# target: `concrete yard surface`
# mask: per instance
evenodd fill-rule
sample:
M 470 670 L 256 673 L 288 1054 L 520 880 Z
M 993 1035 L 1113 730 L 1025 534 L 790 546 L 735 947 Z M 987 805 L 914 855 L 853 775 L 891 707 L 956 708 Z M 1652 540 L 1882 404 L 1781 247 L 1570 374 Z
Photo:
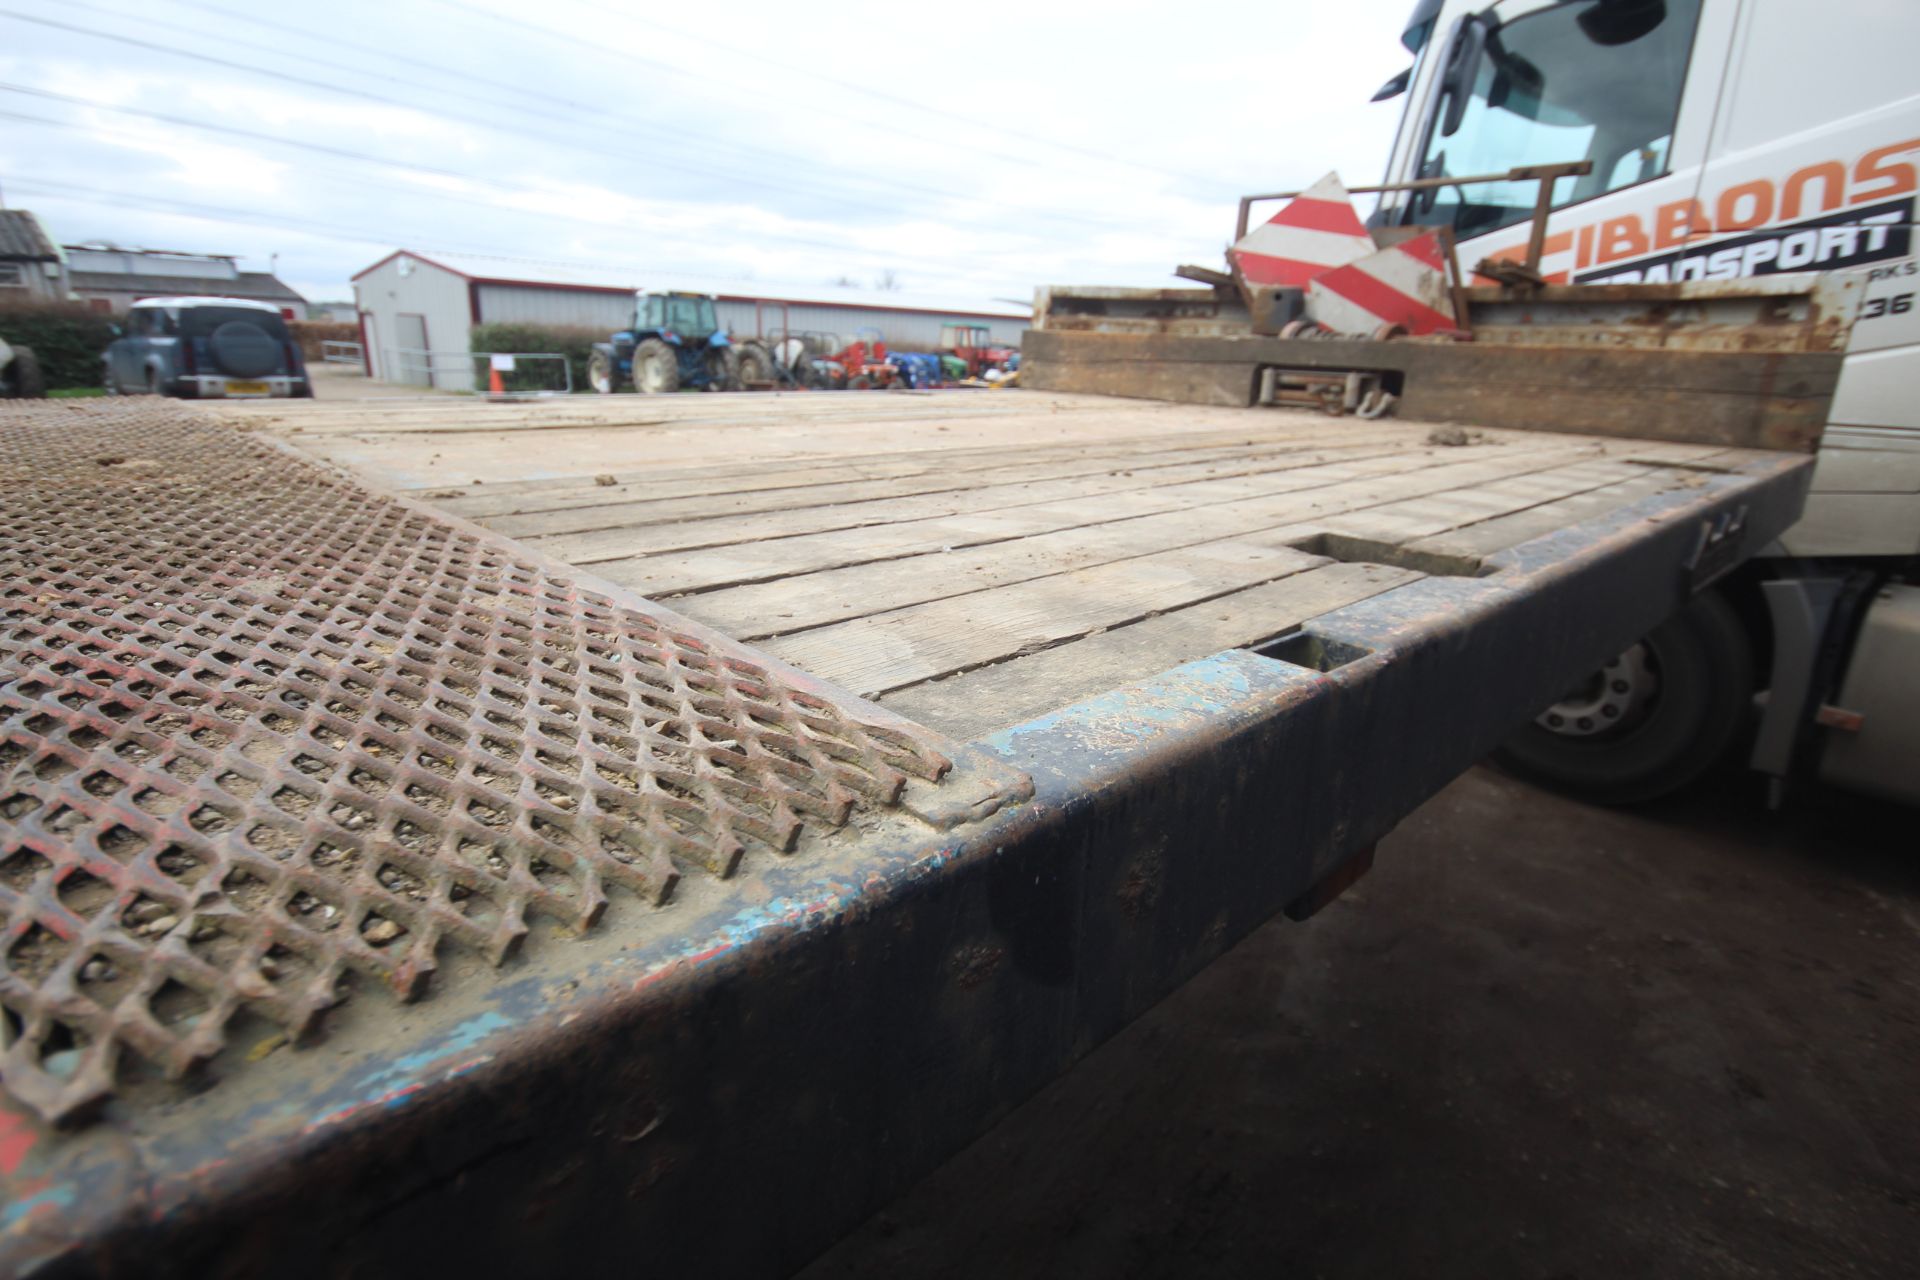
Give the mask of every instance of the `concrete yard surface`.
M 1382 842 L 1374 874 L 1311 922 L 1266 926 L 813 1264 L 808 1280 L 909 1276 L 1911 1276 L 1920 1250 L 1920 876 L 1910 812 L 1836 794 L 1805 798 L 1769 816 L 1747 777 L 1640 814 L 1591 809 L 1482 767 L 1451 785 Z

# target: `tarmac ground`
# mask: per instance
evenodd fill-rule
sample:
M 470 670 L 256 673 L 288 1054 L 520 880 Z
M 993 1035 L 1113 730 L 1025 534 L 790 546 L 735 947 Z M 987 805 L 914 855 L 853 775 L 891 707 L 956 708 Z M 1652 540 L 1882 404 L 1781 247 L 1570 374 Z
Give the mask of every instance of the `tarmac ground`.
M 1920 1256 L 1920 853 L 1912 811 L 1837 793 L 1803 796 L 1770 815 L 1754 778 L 1728 775 L 1703 792 L 1635 813 L 1589 808 L 1480 767 L 1438 794 L 1381 844 L 1374 873 L 1309 923 L 1271 922 L 864 1225 L 803 1273 L 811 1279 L 919 1276 L 1914 1276 Z

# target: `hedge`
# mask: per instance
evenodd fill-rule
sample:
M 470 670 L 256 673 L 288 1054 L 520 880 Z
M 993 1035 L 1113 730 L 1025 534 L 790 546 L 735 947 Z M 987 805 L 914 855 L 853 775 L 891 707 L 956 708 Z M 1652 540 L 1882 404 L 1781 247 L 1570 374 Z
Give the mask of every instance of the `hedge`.
M 475 326 L 470 330 L 470 349 L 477 357 L 493 353 L 558 353 L 566 356 L 571 369 L 573 389 L 577 392 L 591 391 L 586 371 L 593 343 L 607 341 L 609 333 L 585 326 L 556 326 L 509 323 L 494 323 Z M 507 390 L 558 390 L 558 370 L 553 361 L 532 361 L 503 375 L 503 386 Z M 476 358 L 476 389 L 483 390 L 487 387 L 487 362 Z
M 37 356 L 49 390 L 100 387 L 103 379 L 102 354 L 112 339 L 116 317 L 76 303 L 22 302 L 0 303 L 0 336 L 10 344 L 31 347 Z

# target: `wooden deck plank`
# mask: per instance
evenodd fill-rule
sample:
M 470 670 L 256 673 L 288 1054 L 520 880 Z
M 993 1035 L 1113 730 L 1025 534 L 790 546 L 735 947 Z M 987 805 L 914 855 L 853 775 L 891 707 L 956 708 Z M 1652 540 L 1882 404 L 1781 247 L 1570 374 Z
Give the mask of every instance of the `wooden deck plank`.
M 1226 454 L 1249 443 L 1248 433 L 1209 433 L 1191 438 L 1130 437 L 1107 445 L 1047 445 L 1030 449 L 988 448 L 846 458 L 796 465 L 782 458 L 727 465 L 612 473 L 613 486 L 602 485 L 596 475 L 552 477 L 471 488 L 448 500 L 447 508 L 471 519 L 609 501 L 740 493 L 842 483 L 850 479 L 879 480 L 946 473 L 971 474 L 1029 463 L 1100 457 L 1120 458 L 1149 453 L 1193 459 L 1210 450 Z M 1311 439 L 1307 432 L 1286 432 L 1262 437 L 1271 441 Z
M 1337 420 L 1305 413 L 993 392 L 986 395 L 600 398 L 500 407 L 455 398 L 321 407 L 244 406 L 233 414 L 391 489 L 403 489 L 648 596 L 947 732 L 970 737 L 1224 648 L 1256 643 L 1348 602 L 1415 579 L 1419 554 L 1473 558 L 1702 478 L 1696 468 L 1738 465 L 1756 455 L 1709 446 L 1477 429 L 1460 445 L 1418 422 Z M 1348 559 L 1374 554 L 1414 568 L 1331 561 L 1321 551 Z
M 622 498 L 610 487 L 600 489 L 601 498 L 489 518 L 490 526 L 510 536 L 528 538 L 813 507 L 847 507 L 887 499 L 951 493 L 1033 481 L 1114 474 L 1172 483 L 1184 478 L 1285 468 L 1312 449 L 1308 444 L 1282 440 L 1269 445 L 1245 445 L 1178 452 L 1101 453 L 969 471 L 935 467 L 913 476 L 853 480 L 713 495 Z M 1356 437 L 1352 447 L 1358 449 L 1388 439 L 1378 433 Z
M 1223 650 L 1252 645 L 1295 629 L 1313 617 L 1420 578 L 1419 572 L 1371 564 L 1331 564 L 1005 662 L 902 688 L 880 699 L 888 708 L 961 739 L 974 738 Z
M 597 529 L 526 539 L 546 553 L 582 565 L 638 555 L 685 550 L 840 529 L 1091 498 L 1137 490 L 1165 490 L 1169 500 L 1196 505 L 1237 492 L 1258 492 L 1261 481 L 1229 475 L 1207 475 L 1210 463 L 1138 471 L 1102 471 L 1091 475 L 990 485 L 981 488 L 836 506 L 804 507 L 769 513 Z M 1305 452 L 1247 464 L 1252 475 L 1281 476 L 1318 455 Z M 1516 448 L 1498 451 L 1501 458 L 1518 458 L 1540 450 Z M 1362 457 L 1367 446 L 1356 445 L 1351 452 Z M 1382 452 L 1399 452 L 1382 445 Z
M 1034 652 L 1100 628 L 1111 627 L 1329 563 L 1286 546 L 1250 539 L 1180 549 L 861 618 L 775 639 L 760 646 L 775 656 L 865 695 L 885 692 L 1025 652 Z
M 1307 488 L 1311 472 L 1295 472 L 1303 489 L 1229 500 L 1197 508 L 1187 506 L 1144 517 L 1109 520 L 974 548 L 958 548 L 824 571 L 783 576 L 769 582 L 730 588 L 672 601 L 676 607 L 742 640 L 756 640 L 821 624 L 1107 562 L 1288 527 L 1341 494 L 1340 501 L 1362 503 L 1382 490 L 1342 486 L 1325 477 L 1331 487 Z M 1446 469 L 1421 468 L 1408 478 L 1424 488 L 1450 485 Z
M 1145 517 L 1162 513 L 1195 513 L 1207 507 L 1187 486 L 1111 492 L 1095 499 L 1081 498 L 788 537 L 739 542 L 695 550 L 670 550 L 595 564 L 596 572 L 644 594 L 670 597 L 675 593 L 738 585 L 936 551 L 943 552 L 1059 530 Z M 1346 491 L 1340 498 L 1311 498 L 1281 511 L 1288 520 L 1414 495 L 1469 477 L 1446 464 L 1436 467 L 1429 455 L 1399 451 L 1305 466 L 1271 476 L 1261 492 L 1239 491 L 1238 502 L 1336 486 L 1371 477 L 1401 477 Z M 1582 455 L 1572 448 L 1537 463 L 1548 467 Z M 1501 453 L 1500 464 L 1511 467 L 1523 454 Z M 1277 516 L 1254 521 L 1253 528 L 1267 527 Z
M 1449 555 L 1485 556 L 1588 520 L 1608 515 L 1640 500 L 1690 483 L 1687 477 L 1666 470 L 1648 473 L 1513 513 L 1436 532 L 1406 544 L 1408 551 Z

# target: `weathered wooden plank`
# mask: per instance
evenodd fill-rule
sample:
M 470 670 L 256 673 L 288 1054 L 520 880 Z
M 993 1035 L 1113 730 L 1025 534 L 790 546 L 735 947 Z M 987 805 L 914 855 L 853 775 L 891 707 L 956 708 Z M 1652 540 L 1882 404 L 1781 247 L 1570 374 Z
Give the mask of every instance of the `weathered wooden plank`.
M 1563 443 L 1558 449 L 1502 448 L 1456 458 L 1456 451 L 1387 451 L 1269 475 L 1257 486 L 1243 480 L 1209 481 L 1204 485 L 1138 489 L 998 510 L 766 540 L 612 560 L 594 566 L 597 573 L 650 596 L 759 581 L 934 551 L 944 551 L 1057 530 L 1198 509 L 1208 503 L 1316 489 L 1324 491 L 1282 511 L 1284 518 L 1301 518 L 1414 495 L 1456 483 L 1467 483 L 1536 466 L 1544 469 L 1580 458 L 1599 446 Z M 1370 477 L 1389 477 L 1330 496 L 1331 489 Z M 1436 452 L 1454 462 L 1436 462 Z
M 1318 455 L 1303 453 L 1249 460 L 1242 465 L 1202 463 L 1138 471 L 1108 471 L 1062 479 L 1028 481 L 838 506 L 807 507 L 768 513 L 600 529 L 528 539 L 545 552 L 577 564 L 593 564 L 637 555 L 694 549 L 808 533 L 1078 499 L 1096 495 L 1155 488 L 1181 491 L 1173 496 L 1200 502 L 1220 493 L 1219 487 L 1240 471 L 1248 475 L 1280 473 L 1310 464 Z M 1354 455 L 1364 455 L 1367 445 L 1360 442 L 1348 447 Z M 1393 445 L 1383 442 L 1374 447 L 1391 452 Z M 1212 483 L 1213 488 L 1189 488 Z
M 943 679 L 916 684 L 885 695 L 883 705 L 959 739 L 974 738 L 1195 659 L 1231 648 L 1247 646 L 1292 630 L 1314 617 L 1421 577 L 1412 570 L 1367 564 L 1331 564 L 1087 637 L 1072 643 Z
M 1627 507 L 1646 497 L 1702 481 L 1698 473 L 1658 470 L 1498 517 L 1453 527 L 1405 544 L 1409 552 L 1480 557 Z
M 1312 420 L 1263 422 L 1257 418 L 1230 431 L 1195 428 L 1070 443 L 1053 443 L 1030 447 L 993 446 L 976 448 L 923 449 L 902 453 L 850 453 L 825 460 L 778 457 L 725 465 L 612 472 L 613 486 L 604 486 L 591 474 L 491 484 L 435 499 L 438 505 L 472 520 L 586 504 L 747 492 L 866 480 L 984 471 L 1035 463 L 1100 457 L 1123 458 L 1151 454 L 1190 459 L 1203 451 L 1227 451 L 1259 443 L 1327 443 L 1328 429 Z
M 1631 391 L 1645 388 L 1744 395 L 1829 396 L 1838 378 L 1842 356 L 1836 352 L 1728 352 L 1661 348 L 1627 349 L 1593 346 L 1322 339 L 1295 340 L 1249 335 L 1241 337 L 1195 337 L 1039 332 L 1029 334 L 1031 345 L 1023 351 L 1023 383 L 1028 367 L 1060 361 L 1089 365 L 1140 363 L 1197 364 L 1267 364 L 1306 369 L 1394 371 L 1425 381 L 1481 386 L 1532 385 Z
M 1501 478 L 1470 487 L 1451 489 L 1413 499 L 1332 516 L 1316 523 L 1322 531 L 1398 544 L 1503 516 L 1627 480 L 1645 477 L 1650 469 L 1636 464 L 1597 460 L 1525 476 Z M 1678 482 L 1670 472 L 1667 488 Z
M 526 538 L 817 507 L 853 507 L 878 500 L 950 493 L 1032 481 L 1113 474 L 1138 476 L 1147 479 L 1165 475 L 1169 484 L 1193 475 L 1242 473 L 1286 466 L 1289 459 L 1311 451 L 1305 442 L 1278 440 L 1198 449 L 1163 449 L 1094 454 L 973 469 L 934 467 L 916 475 L 763 489 L 714 495 L 652 496 L 624 501 L 613 486 L 598 490 L 606 498 L 487 518 L 488 526 L 509 536 Z M 1357 448 L 1389 438 L 1378 431 L 1355 433 L 1351 442 Z M 671 486 L 671 481 L 647 486 L 650 490 Z
M 1340 508 L 1379 500 L 1381 493 L 1429 490 L 1446 497 L 1451 486 L 1487 472 L 1483 462 L 1411 469 L 1402 483 L 1386 485 L 1361 483 L 1361 476 L 1313 488 L 1292 489 L 1129 519 L 1116 519 L 979 547 L 948 550 L 781 578 L 674 600 L 675 607 L 740 639 L 752 641 L 845 619 L 1131 557 L 1280 529 L 1311 516 L 1324 520 Z M 1617 467 L 1597 478 L 1575 466 L 1545 473 L 1543 496 L 1556 496 L 1570 486 L 1592 486 L 1625 473 L 1645 475 L 1645 467 Z M 1393 512 L 1413 504 L 1402 502 L 1383 508 Z
M 775 656 L 865 695 L 889 690 L 1057 644 L 1069 639 L 1328 563 L 1285 546 L 1252 539 L 1207 544 L 1053 576 L 832 625 L 770 641 L 760 646 Z
M 1251 404 L 1254 374 L 1260 366 L 1392 372 L 1401 382 L 1400 415 L 1528 430 L 1694 441 L 1730 446 L 1808 451 L 1819 438 L 1839 371 L 1839 353 L 1642 350 L 1484 344 L 1442 346 L 1412 342 L 1307 341 L 1254 337 L 1184 338 L 1038 331 L 1027 348 L 1022 378 L 1054 390 L 1107 389 L 1110 393 L 1213 404 L 1228 402 L 1232 388 L 1248 389 L 1235 403 Z

